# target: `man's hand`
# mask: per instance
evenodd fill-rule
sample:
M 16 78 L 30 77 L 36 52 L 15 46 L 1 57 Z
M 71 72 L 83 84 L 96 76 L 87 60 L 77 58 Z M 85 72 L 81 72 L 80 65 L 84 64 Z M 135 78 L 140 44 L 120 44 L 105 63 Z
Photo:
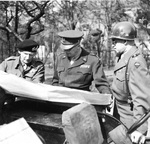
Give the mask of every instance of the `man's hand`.
M 135 132 L 131 133 L 130 138 L 131 136 L 131 141 L 136 144 L 144 144 L 145 142 L 146 137 L 141 133 L 137 131 L 133 131 Z

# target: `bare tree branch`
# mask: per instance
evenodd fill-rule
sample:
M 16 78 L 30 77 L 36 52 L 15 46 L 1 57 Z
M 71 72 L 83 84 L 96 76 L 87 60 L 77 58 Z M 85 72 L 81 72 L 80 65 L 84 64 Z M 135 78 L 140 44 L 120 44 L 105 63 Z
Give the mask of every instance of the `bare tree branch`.
M 0 29 L 1 29 L 8 32 L 13 34 L 19 41 L 23 41 L 21 37 L 9 27 L 8 26 L 4 26 L 0 25 Z
M 28 30 L 26 34 L 26 38 L 29 38 L 31 35 L 36 34 L 44 30 L 44 27 L 41 25 L 40 25 L 38 30 L 35 31 L 37 32 L 32 32 L 33 29 L 32 24 L 33 23 L 36 21 L 37 21 L 41 22 L 39 20 L 45 13 L 45 9 L 46 5 L 50 2 L 48 1 L 44 2 L 44 4 L 40 4 L 34 1 L 32 3 L 37 7 L 33 9 L 36 10 L 37 10 L 38 8 L 39 12 L 37 15 L 33 15 L 30 9 L 29 10 L 23 2 L 21 2 L 21 3 L 26 12 L 31 18 L 26 25 L 27 29 Z

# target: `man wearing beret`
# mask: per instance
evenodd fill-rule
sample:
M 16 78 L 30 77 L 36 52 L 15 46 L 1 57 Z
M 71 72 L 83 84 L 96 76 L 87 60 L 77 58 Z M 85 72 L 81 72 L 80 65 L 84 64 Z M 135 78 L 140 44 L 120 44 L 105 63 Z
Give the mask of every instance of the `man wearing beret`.
M 90 87 L 93 81 L 94 81 L 96 87 L 99 92 L 99 93 L 110 94 L 111 94 L 111 91 L 109 85 L 105 76 L 101 62 L 99 58 L 92 54 L 91 54 L 84 49 L 80 46 L 80 42 L 82 38 L 83 34 L 81 31 L 72 30 L 69 30 L 58 33 L 58 36 L 62 38 L 61 43 L 61 47 L 63 51 L 57 56 L 56 61 L 52 83 L 53 85 L 57 85 L 71 88 L 83 90 L 90 91 Z
M 26 39 L 18 45 L 17 44 L 18 54 L 19 52 L 20 56 L 12 56 L 4 60 L 0 65 L 0 70 L 4 71 L 4 72 L 13 74 L 23 78 L 29 81 L 38 82 L 44 82 L 44 66 L 42 62 L 34 58 L 36 54 L 37 50 L 39 46 L 40 45 L 36 42 L 30 39 Z
M 19 56 L 12 56 L 4 60 L 0 65 L 0 70 L 1 70 L 7 73 L 13 74 L 19 77 L 21 77 L 29 81 L 40 83 L 44 82 L 44 74 L 45 72 L 43 63 L 41 61 L 37 60 L 34 58 L 36 54 L 39 44 L 36 42 L 30 39 L 26 39 L 17 46 L 18 52 L 21 55 Z M 6 94 L 4 90 L 1 87 L 0 89 L 0 124 L 3 124 L 2 109 L 5 102 L 9 103 L 15 101 L 15 97 L 9 94 Z

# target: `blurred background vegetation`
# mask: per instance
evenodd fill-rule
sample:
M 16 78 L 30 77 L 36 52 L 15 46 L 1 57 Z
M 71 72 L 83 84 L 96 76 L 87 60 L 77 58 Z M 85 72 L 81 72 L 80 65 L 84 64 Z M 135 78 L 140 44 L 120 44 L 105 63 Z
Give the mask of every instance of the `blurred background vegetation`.
M 147 33 L 147 28 L 149 28 L 150 16 L 150 0 L 57 0 L 41 1 L 35 0 L 37 1 L 0 1 L 0 58 L 0 62 L 6 58 L 12 55 L 17 55 L 16 45 L 21 41 L 25 39 L 30 38 L 40 43 L 41 46 L 39 50 L 38 57 L 44 62 L 46 67 L 52 68 L 55 60 L 55 54 L 59 49 L 60 40 L 57 33 L 63 30 L 74 29 L 83 31 L 84 35 L 81 44 L 87 50 L 94 53 L 101 58 L 104 66 L 108 69 L 114 66 L 115 62 L 114 58 L 115 54 L 111 48 L 111 42 L 109 38 L 111 34 L 111 27 L 117 22 L 127 20 L 133 22 L 139 31 L 145 31 L 140 38 L 147 39 L 147 37 L 145 37 L 145 33 Z M 92 32 L 96 30 L 100 32 L 97 34 L 92 36 Z

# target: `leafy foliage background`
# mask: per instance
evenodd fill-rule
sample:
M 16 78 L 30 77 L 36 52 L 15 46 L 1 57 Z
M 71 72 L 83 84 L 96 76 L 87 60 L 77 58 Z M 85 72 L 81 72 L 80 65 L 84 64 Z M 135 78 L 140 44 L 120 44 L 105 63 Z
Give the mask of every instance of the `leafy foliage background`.
M 146 31 L 149 25 L 150 17 L 150 10 L 149 12 L 150 4 L 150 0 L 87 0 L 50 0 L 46 1 L 0 1 L 0 35 L 1 33 L 0 42 L 0 61 L 7 57 L 11 55 L 17 55 L 17 51 L 16 46 L 19 42 L 27 38 L 30 38 L 35 40 L 46 47 L 46 54 L 43 60 L 46 63 L 51 61 L 55 61 L 55 54 L 59 48 L 60 40 L 57 34 L 60 31 L 70 29 L 78 29 L 84 32 L 84 38 L 82 42 L 83 47 L 88 50 L 92 52 L 96 52 L 97 56 L 101 57 L 103 62 L 104 66 L 110 67 L 114 65 L 114 55 L 111 48 L 111 42 L 109 38 L 111 34 L 111 28 L 115 23 L 120 21 L 129 20 L 138 25 L 138 29 L 144 29 L 144 33 Z M 102 35 L 100 36 L 99 41 L 91 41 L 91 31 L 97 29 L 102 30 Z M 53 57 L 50 59 L 50 53 L 53 53 Z

